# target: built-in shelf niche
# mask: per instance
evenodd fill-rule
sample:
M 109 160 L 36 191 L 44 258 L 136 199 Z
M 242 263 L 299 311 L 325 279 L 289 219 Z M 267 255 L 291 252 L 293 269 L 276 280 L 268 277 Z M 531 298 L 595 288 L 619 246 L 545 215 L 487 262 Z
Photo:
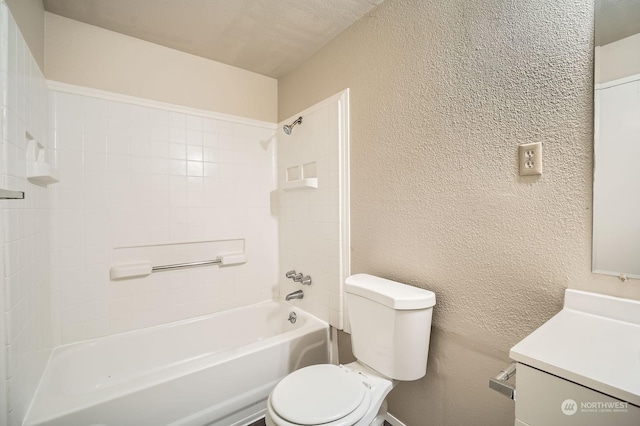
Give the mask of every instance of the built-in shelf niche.
M 41 186 L 46 186 L 55 183 L 59 181 L 59 170 L 47 162 L 45 154 L 45 146 L 31 135 L 30 133 L 26 132 L 26 139 L 27 143 L 26 154 L 26 178 L 32 183 Z
M 318 185 L 317 168 L 317 162 L 312 162 L 301 165 L 297 165 L 289 167 L 286 170 L 285 182 L 282 190 L 288 191 L 302 189 L 317 189 Z

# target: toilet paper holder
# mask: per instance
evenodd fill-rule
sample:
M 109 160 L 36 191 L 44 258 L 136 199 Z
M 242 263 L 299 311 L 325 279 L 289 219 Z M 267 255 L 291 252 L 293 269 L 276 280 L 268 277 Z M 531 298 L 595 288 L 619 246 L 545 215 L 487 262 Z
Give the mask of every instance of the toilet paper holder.
M 515 401 L 516 391 L 515 386 L 509 383 L 508 384 L 508 380 L 514 376 L 515 376 L 517 363 L 513 361 L 507 368 L 501 371 L 494 377 L 489 379 L 489 387 L 494 390 L 507 397 Z

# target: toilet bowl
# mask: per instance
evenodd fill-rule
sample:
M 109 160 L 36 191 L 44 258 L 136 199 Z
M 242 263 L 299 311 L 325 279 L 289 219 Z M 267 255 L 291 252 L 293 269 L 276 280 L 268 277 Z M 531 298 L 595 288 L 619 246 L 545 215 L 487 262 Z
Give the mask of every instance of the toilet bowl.
M 379 413 L 386 396 L 396 383 L 392 380 L 381 376 L 361 364 L 356 362 L 346 365 L 323 364 L 311 366 L 295 371 L 280 382 L 268 398 L 266 420 L 267 426 L 307 426 L 316 425 L 329 426 L 382 425 L 383 419 Z M 380 417 L 378 422 L 374 424 L 375 417 Z
M 348 320 L 351 327 L 353 354 L 358 360 L 347 365 L 322 364 L 310 366 L 293 372 L 279 382 L 269 396 L 265 418 L 267 426 L 382 426 L 386 412 L 386 396 L 399 380 L 417 380 L 425 375 L 430 334 L 432 309 L 435 304 L 435 295 L 430 291 L 365 274 L 350 276 L 345 282 L 346 304 L 349 314 Z

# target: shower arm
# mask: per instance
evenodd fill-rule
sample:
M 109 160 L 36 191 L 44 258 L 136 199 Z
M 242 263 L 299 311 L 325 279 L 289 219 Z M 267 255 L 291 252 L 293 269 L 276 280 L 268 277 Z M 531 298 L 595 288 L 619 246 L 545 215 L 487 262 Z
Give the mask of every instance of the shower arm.
M 299 116 L 297 119 L 290 124 L 289 125 L 285 125 L 284 124 L 283 129 L 287 135 L 290 135 L 292 130 L 295 125 L 303 123 L 302 122 L 302 116 Z

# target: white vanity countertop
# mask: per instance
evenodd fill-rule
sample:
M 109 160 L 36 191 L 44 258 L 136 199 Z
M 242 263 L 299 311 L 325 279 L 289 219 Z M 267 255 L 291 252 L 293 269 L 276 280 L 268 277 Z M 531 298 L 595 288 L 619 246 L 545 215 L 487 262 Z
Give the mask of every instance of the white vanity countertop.
M 574 290 L 566 290 L 564 308 L 556 315 L 512 348 L 509 356 L 516 361 L 636 405 L 640 406 L 640 301 L 618 298 Z

